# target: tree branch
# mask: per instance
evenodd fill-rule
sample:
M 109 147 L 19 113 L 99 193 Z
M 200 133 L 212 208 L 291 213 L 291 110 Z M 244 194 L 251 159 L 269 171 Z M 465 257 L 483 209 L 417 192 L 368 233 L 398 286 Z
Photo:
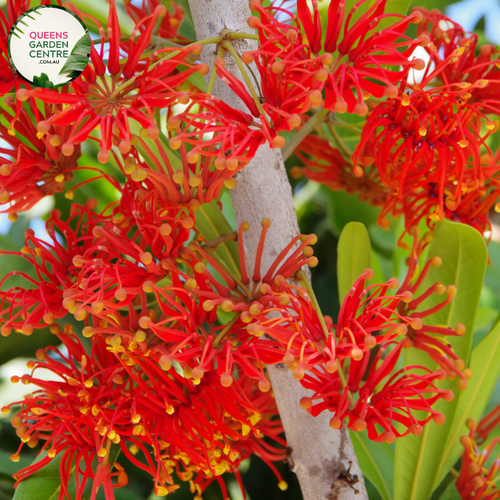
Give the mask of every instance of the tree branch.
M 366 500 L 367 496 L 361 473 L 347 429 L 334 430 L 329 427 L 330 415 L 326 412 L 314 418 L 299 406 L 299 400 L 311 394 L 292 377 L 292 372 L 283 365 L 267 367 L 288 443 L 291 450 L 289 460 L 291 469 L 297 474 L 305 500 Z M 292 195 L 280 150 L 274 150 L 262 145 L 254 159 L 236 177 L 237 183 L 231 194 L 237 222 L 248 221 L 251 229 L 245 234 L 245 248 L 247 268 L 251 276 L 261 230 L 261 221 L 265 218 L 271 219 L 272 225 L 267 234 L 265 251 L 261 263 L 263 272 L 268 269 L 279 253 L 299 231 Z M 189 0 L 196 32 L 199 39 L 206 39 L 218 35 L 225 28 L 241 33 L 251 32 L 246 20 L 251 16 L 247 0 Z M 243 104 L 227 85 L 216 78 L 212 93 L 233 107 L 247 111 Z M 238 54 L 256 48 L 256 41 L 238 38 L 232 42 Z M 342 478 L 341 473 L 346 470 L 352 460 L 351 474 L 357 474 L 360 480 L 354 487 L 359 491 L 358 495 Z M 212 68 L 216 53 L 215 46 L 207 46 L 203 49 L 202 60 Z M 242 77 L 234 60 L 226 53 L 226 69 L 243 81 Z M 207 74 L 207 84 L 210 78 Z

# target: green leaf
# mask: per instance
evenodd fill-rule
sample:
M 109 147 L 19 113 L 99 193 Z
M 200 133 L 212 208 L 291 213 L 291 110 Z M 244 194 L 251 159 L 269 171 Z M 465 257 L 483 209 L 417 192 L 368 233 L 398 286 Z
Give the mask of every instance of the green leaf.
M 186 16 L 186 18 L 193 27 L 194 27 L 194 25 L 190 8 L 189 0 L 177 0 L 176 3 L 181 6 Z
M 394 450 L 388 443 L 378 443 L 370 440 L 365 432 L 354 432 L 350 431 L 350 435 L 359 464 L 363 474 L 376 488 L 383 500 L 391 500 L 394 474 Z
M 14 483 L 14 479 L 11 477 L 15 474 L 21 469 L 30 465 L 30 460 L 22 455 L 21 454 L 19 462 L 13 462 L 9 457 L 13 454 L 2 450 L 0 450 L 0 477 L 8 477 Z
M 77 42 L 74 47 L 71 53 L 59 74 L 66 73 L 70 73 L 74 74 L 83 72 L 88 63 L 89 58 L 91 50 L 91 46 L 90 35 L 86 32 Z
M 439 255 L 444 263 L 438 268 L 431 267 L 418 293 L 422 293 L 435 283 L 440 282 L 446 285 L 454 284 L 457 288 L 457 294 L 449 305 L 426 319 L 426 324 L 454 326 L 459 323 L 466 325 L 466 333 L 461 337 L 450 337 L 449 341 L 457 355 L 467 363 L 469 358 L 475 316 L 478 306 L 487 259 L 486 247 L 482 237 L 474 228 L 449 221 L 441 221 L 436 227 L 428 258 Z M 396 467 L 394 493 L 396 500 L 428 500 L 434 490 L 447 473 L 443 466 L 443 449 L 449 436 L 455 433 L 454 417 L 457 412 L 459 393 L 456 382 L 446 381 L 439 384 L 440 388 L 454 390 L 455 400 L 451 402 L 439 401 L 433 408 L 443 413 L 447 419 L 443 425 L 438 426 L 432 422 L 428 423 L 420 436 L 409 435 L 398 440 L 396 444 Z M 420 365 L 436 370 L 436 364 L 432 362 L 425 352 L 414 349 L 405 351 L 405 365 Z M 444 297 L 435 294 L 425 301 L 418 310 L 424 310 L 442 301 Z
M 330 228 L 335 235 L 339 235 L 348 222 L 362 222 L 367 228 L 377 224 L 377 219 L 380 209 L 360 201 L 358 195 L 351 195 L 343 191 L 332 191 L 322 184 L 319 191 L 324 200 L 326 206 L 327 218 Z
M 344 299 L 356 280 L 371 264 L 371 249 L 369 236 L 364 224 L 357 222 L 352 222 L 347 224 L 341 234 L 338 245 L 337 271 L 338 281 L 339 297 L 340 303 Z
M 34 76 L 33 79 L 33 84 L 38 87 L 45 88 L 52 88 L 55 86 L 54 85 L 46 74 L 42 72 L 40 76 Z
M 61 488 L 60 465 L 63 453 L 58 454 L 50 463 L 21 482 L 18 486 L 12 500 L 56 500 L 59 494 Z M 36 462 L 44 458 L 45 454 L 41 454 L 35 461 Z M 70 471 L 73 472 L 75 468 L 74 464 Z M 73 485 L 73 494 L 74 492 L 74 483 Z M 70 487 L 72 486 L 70 482 Z
M 222 235 L 231 233 L 233 230 L 215 201 L 203 204 L 194 213 L 195 215 L 196 227 L 208 242 Z M 238 246 L 234 241 L 227 241 L 217 246 L 215 253 L 233 273 L 240 277 Z

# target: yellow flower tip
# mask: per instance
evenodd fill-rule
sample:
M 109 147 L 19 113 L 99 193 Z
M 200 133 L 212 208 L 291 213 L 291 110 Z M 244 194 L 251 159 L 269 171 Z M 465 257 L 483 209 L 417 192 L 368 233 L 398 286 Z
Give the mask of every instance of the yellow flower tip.
M 259 389 L 263 392 L 268 392 L 271 388 L 271 383 L 266 379 L 261 379 L 258 384 Z
M 473 375 L 473 371 L 469 368 L 467 368 L 463 370 L 463 373 L 466 379 L 471 379 Z
M 410 322 L 410 326 L 415 330 L 419 330 L 422 329 L 423 325 L 423 322 L 421 318 L 415 318 Z
M 301 367 L 297 367 L 293 372 L 293 376 L 295 380 L 299 381 L 305 376 L 305 372 L 304 371 Z
M 448 285 L 447 290 L 447 295 L 452 297 L 456 295 L 457 291 L 457 289 L 455 285 Z
M 442 259 L 438 256 L 434 256 L 431 260 L 430 262 L 433 267 L 440 267 L 442 264 Z
M 333 429 L 337 430 L 341 428 L 342 426 L 342 420 L 338 417 L 334 416 L 330 421 L 329 426 Z
M 4 414 L 8 414 L 10 412 L 10 408 L 7 406 L 5 406 L 1 408 L 1 413 Z
M 34 329 L 33 325 L 30 323 L 25 323 L 22 328 L 22 332 L 23 334 L 28 336 L 32 334 Z
M 401 295 L 401 300 L 406 303 L 408 304 L 409 303 L 413 300 L 413 293 L 407 290 L 408 291 L 404 291 Z
M 423 137 L 425 137 L 427 134 L 427 129 L 423 128 L 420 128 L 419 131 L 419 135 Z
M 102 458 L 106 456 L 106 450 L 105 448 L 101 448 L 98 452 L 97 455 Z
M 367 425 L 366 421 L 360 418 L 356 420 L 354 424 L 355 430 L 359 432 L 363 431 L 366 429 Z
M 300 405 L 303 409 L 307 409 L 311 407 L 312 406 L 312 402 L 311 398 L 307 397 L 303 397 L 300 401 Z
M 52 448 L 47 452 L 49 453 L 47 453 L 50 458 L 54 458 L 55 457 L 57 453 L 56 449 Z
M 149 252 L 144 252 L 140 254 L 140 261 L 145 265 L 146 265 L 150 264 L 153 260 L 152 254 Z
M 168 490 L 165 488 L 161 486 L 159 486 L 155 488 L 155 494 L 158 496 L 167 496 L 168 494 Z
M 87 312 L 86 310 L 82 308 L 83 309 L 77 309 L 79 310 L 75 311 L 74 316 L 77 321 L 83 321 L 87 316 Z
M 351 350 L 351 357 L 356 361 L 360 361 L 363 357 L 363 350 L 357 347 L 353 347 Z
M 229 387 L 231 386 L 233 382 L 233 378 L 230 374 L 226 372 L 227 373 L 223 373 L 220 378 L 221 385 L 224 387 Z
M 170 415 L 172 415 L 175 411 L 175 409 L 173 405 L 170 405 L 166 407 L 166 413 Z
M 288 483 L 286 481 L 282 480 L 278 483 L 278 487 L 279 487 L 281 491 L 286 491 L 288 488 Z
M 10 458 L 11 460 L 11 461 L 15 462 L 19 462 L 20 458 L 19 454 L 13 454 L 13 456 L 12 454 Z

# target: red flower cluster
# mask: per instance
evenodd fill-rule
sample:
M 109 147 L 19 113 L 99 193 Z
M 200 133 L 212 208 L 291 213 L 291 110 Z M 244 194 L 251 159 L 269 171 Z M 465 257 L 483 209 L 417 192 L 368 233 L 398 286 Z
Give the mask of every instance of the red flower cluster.
M 303 176 L 313 181 L 324 184 L 333 191 L 344 191 L 350 194 L 358 194 L 361 201 L 368 202 L 374 206 L 381 206 L 385 203 L 389 190 L 379 177 L 378 172 L 375 168 L 361 169 L 361 176 L 355 175 L 351 165 L 344 157 L 341 151 L 332 147 L 329 141 L 318 136 L 310 136 L 307 140 L 302 142 L 294 152 L 305 167 L 293 167 L 290 172 L 292 178 L 299 178 Z
M 482 46 L 476 58 L 477 36 L 468 37 L 459 26 L 440 14 L 419 9 L 424 21 L 419 27 L 420 36 L 428 36 L 431 42 L 426 49 L 430 58 L 421 82 L 412 84 L 404 80 L 399 85 L 400 94 L 374 107 L 369 115 L 358 146 L 352 157 L 355 173 L 372 164 L 376 167 L 383 183 L 391 189 L 380 219 L 381 225 L 387 225 L 385 215 L 391 213 L 394 217 L 404 213 L 406 227 L 410 228 L 423 218 L 428 218 L 429 223 L 446 217 L 469 224 L 483 232 L 490 228 L 487 215 L 499 195 L 497 153 L 490 149 L 490 137 L 498 130 L 498 123 L 490 114 L 498 115 L 498 99 L 495 94 L 497 65 L 495 53 L 490 46 Z M 450 28 L 443 34 L 443 23 Z
M 156 493 L 162 496 L 177 489 L 172 476 L 174 472 L 181 480 L 190 482 L 192 491 L 200 494 L 213 480 L 218 480 L 226 497 L 227 492 L 220 476 L 225 472 L 235 472 L 241 462 L 252 453 L 257 453 L 267 462 L 283 458 L 283 441 L 278 437 L 282 430 L 279 420 L 270 420 L 277 412 L 273 398 L 258 391 L 254 382 L 243 373 L 231 388 L 223 387 L 216 376 L 207 377 L 201 382 L 165 367 L 160 352 L 147 342 L 152 339 L 139 329 L 136 313 L 121 318 L 121 323 L 98 328 L 106 333 L 95 333 L 90 357 L 69 327 L 63 333 L 56 324 L 51 329 L 67 349 L 67 356 L 53 348 L 37 351 L 39 361 L 27 363 L 32 373 L 21 378 L 14 377 L 13 381 L 36 385 L 41 389 L 26 396 L 12 422 L 23 443 L 12 459 L 17 460 L 24 443 L 34 446 L 41 441 L 47 454 L 43 459 L 20 471 L 16 477 L 20 481 L 48 463 L 57 455 L 62 453 L 60 465 L 62 484 L 60 499 L 67 497 L 71 466 L 76 466 L 77 491 L 75 500 L 83 498 L 88 479 L 92 480 L 91 499 L 95 499 L 97 491 L 102 483 L 107 498 L 113 498 L 112 489 L 127 484 L 127 475 L 118 464 L 109 462 L 116 444 L 130 461 L 152 475 Z M 35 371 L 41 367 L 59 376 L 60 380 L 49 382 L 36 378 Z M 264 437 L 274 440 L 280 445 L 280 449 L 262 441 Z M 98 463 L 94 471 L 92 461 L 97 455 Z M 191 363 L 185 362 L 185 373 Z M 2 412 L 7 413 L 10 407 L 4 407 Z M 113 464 L 118 472 L 111 472 Z
M 477 436 L 475 435 L 478 429 L 477 423 L 471 419 L 467 421 L 467 426 L 470 430 L 469 434 L 461 437 L 460 442 L 464 449 L 462 456 L 462 462 L 459 476 L 456 480 L 455 485 L 461 499 L 466 500 L 496 500 L 500 498 L 500 492 L 497 487 L 496 480 L 498 472 L 500 469 L 500 455 L 489 465 L 495 449 L 500 442 L 500 438 L 494 438 L 482 450 L 477 443 Z

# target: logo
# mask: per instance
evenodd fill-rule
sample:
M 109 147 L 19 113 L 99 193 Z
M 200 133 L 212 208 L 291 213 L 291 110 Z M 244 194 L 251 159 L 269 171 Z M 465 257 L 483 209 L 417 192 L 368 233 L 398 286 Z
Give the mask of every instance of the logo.
M 86 26 L 78 16 L 64 7 L 48 5 L 43 5 L 29 10 L 19 17 L 12 27 L 8 39 L 8 51 L 11 64 L 21 78 L 31 85 L 38 87 L 47 88 L 59 87 L 68 84 L 80 75 L 88 63 L 91 47 L 90 37 Z

